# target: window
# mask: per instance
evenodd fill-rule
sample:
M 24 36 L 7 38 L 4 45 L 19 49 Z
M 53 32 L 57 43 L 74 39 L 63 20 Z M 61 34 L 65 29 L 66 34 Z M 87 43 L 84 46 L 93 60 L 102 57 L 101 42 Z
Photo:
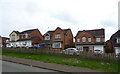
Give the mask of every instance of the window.
M 28 34 L 26 32 L 25 37 L 26 38 L 28 38 Z
M 86 42 L 86 37 L 82 37 L 82 42 Z
M 88 38 L 88 42 L 91 42 L 91 38 Z
M 50 40 L 50 35 L 48 34 L 45 35 L 45 40 Z
M 77 42 L 80 42 L 80 39 L 78 37 Z
M 89 50 L 92 50 L 93 47 L 91 46 L 90 45 Z
M 120 43 L 120 38 L 117 38 L 117 43 Z
M 83 51 L 83 46 L 82 46 L 75 47 L 78 49 L 76 50 Z
M 57 34 L 56 33 L 55 38 L 59 39 L 57 38 L 61 38 L 61 34 Z
M 14 39 L 15 39 L 15 35 L 12 35 L 11 38 Z
M 100 42 L 100 38 L 96 38 L 96 42 Z
M 52 47 L 55 48 L 61 48 L 61 43 L 59 42 L 55 43 L 54 42 Z

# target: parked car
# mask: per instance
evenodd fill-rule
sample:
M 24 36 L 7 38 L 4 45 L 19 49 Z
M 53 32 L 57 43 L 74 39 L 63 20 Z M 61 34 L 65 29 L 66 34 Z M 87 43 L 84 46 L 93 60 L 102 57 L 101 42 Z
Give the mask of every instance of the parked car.
M 120 53 L 117 53 L 116 56 L 118 58 L 120 58 Z
M 98 49 L 93 51 L 95 52 L 93 53 L 98 54 L 102 54 L 102 51 Z
M 68 48 L 64 50 L 62 50 L 63 55 L 64 54 L 75 55 L 79 55 L 79 51 L 75 48 Z

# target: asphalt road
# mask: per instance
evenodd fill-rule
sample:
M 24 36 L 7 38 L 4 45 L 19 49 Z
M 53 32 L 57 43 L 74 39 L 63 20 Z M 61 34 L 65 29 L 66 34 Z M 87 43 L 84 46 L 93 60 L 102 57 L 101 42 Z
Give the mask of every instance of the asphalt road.
M 58 71 L 49 70 L 35 67 L 24 65 L 10 62 L 4 61 L 2 61 L 2 72 L 56 72 Z

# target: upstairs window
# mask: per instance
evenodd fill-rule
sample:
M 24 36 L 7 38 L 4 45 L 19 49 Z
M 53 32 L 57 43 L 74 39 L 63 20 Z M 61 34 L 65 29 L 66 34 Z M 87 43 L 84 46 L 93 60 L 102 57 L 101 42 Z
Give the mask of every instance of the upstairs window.
M 45 35 L 45 40 L 50 40 L 50 35 L 48 34 Z
M 14 39 L 15 39 L 15 35 L 12 35 L 11 38 Z
M 120 43 L 120 38 L 117 38 L 117 43 Z
M 100 42 L 100 38 L 96 38 L 96 42 Z
M 86 42 L 86 37 L 82 37 L 82 42 Z
M 78 37 L 77 42 L 80 42 L 80 39 Z
M 56 39 L 61 38 L 61 34 L 56 34 L 55 37 Z
M 28 38 L 28 34 L 26 32 L 25 37 L 26 38 Z
M 88 38 L 88 42 L 91 42 L 91 38 Z

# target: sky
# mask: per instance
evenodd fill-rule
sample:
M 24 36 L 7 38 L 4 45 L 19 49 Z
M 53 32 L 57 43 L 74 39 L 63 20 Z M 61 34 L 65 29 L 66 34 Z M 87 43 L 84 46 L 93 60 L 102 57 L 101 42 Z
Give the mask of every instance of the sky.
M 105 30 L 105 40 L 108 40 L 112 34 L 114 34 L 118 29 L 118 3 L 120 0 L 0 0 L 0 35 L 5 37 L 9 37 L 9 35 L 13 30 L 20 31 L 20 32 L 25 30 L 34 29 L 38 28 L 42 34 L 43 34 L 50 30 L 54 30 L 58 27 L 63 28 L 61 29 L 66 29 L 70 28 L 72 30 L 73 36 L 75 36 L 79 30 L 86 30 L 99 29 L 104 28 Z

